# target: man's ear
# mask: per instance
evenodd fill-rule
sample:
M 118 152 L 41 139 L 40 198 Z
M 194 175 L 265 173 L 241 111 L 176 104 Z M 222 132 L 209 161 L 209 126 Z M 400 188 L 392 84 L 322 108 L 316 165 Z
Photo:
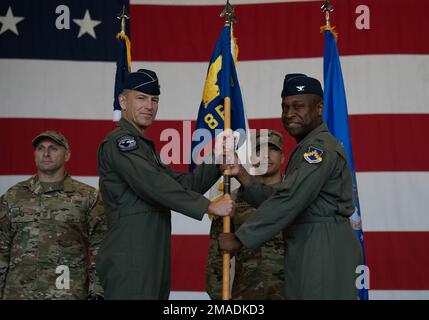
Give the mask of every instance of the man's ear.
M 323 116 L 324 104 L 323 99 L 321 99 L 317 105 L 317 109 L 318 113 L 319 116 Z
M 71 152 L 68 150 L 66 150 L 65 157 L 65 162 L 68 162 L 70 160 L 71 156 Z
M 118 100 L 122 110 L 125 111 L 126 109 L 126 99 L 127 99 L 125 95 L 121 93 L 118 97 Z

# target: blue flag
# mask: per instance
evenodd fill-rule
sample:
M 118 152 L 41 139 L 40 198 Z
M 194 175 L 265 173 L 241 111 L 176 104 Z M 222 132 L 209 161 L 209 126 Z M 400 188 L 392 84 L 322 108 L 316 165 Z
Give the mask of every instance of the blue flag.
M 117 55 L 116 68 L 115 83 L 114 94 L 113 111 L 114 109 L 113 120 L 115 121 L 119 121 L 121 114 L 121 107 L 119 103 L 118 97 L 121 92 L 123 84 L 126 78 L 130 71 L 131 66 L 130 47 L 130 41 L 128 37 L 124 32 L 119 32 L 116 37 L 118 42 L 117 47 Z
M 324 111 L 323 118 L 332 134 L 341 142 L 344 147 L 347 154 L 352 177 L 353 191 L 353 200 L 356 210 L 350 219 L 353 227 L 360 241 L 362 247 L 364 262 L 366 266 L 363 232 L 361 226 L 361 217 L 358 193 L 350 134 L 347 106 L 345 91 L 338 51 L 335 38 L 331 30 L 325 30 L 324 63 Z M 359 291 L 359 298 L 362 300 L 368 300 L 368 288 L 361 288 Z
M 214 140 L 217 131 L 224 129 L 224 101 L 225 97 L 230 97 L 231 101 L 231 129 L 236 130 L 241 129 L 247 133 L 247 123 L 237 74 L 235 66 L 234 58 L 231 51 L 231 26 L 224 26 L 217 42 L 209 64 L 202 99 L 200 105 L 195 129 L 207 129 L 211 133 L 211 137 L 210 141 L 205 140 L 203 136 L 195 136 L 200 140 L 192 141 L 190 170 L 193 170 L 197 157 L 206 144 Z M 245 137 L 239 137 L 238 146 L 245 142 Z

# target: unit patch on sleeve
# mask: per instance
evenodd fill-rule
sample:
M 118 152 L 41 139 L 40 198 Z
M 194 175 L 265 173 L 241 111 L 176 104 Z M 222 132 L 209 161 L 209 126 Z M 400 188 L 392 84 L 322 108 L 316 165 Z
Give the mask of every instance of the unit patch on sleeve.
M 138 145 L 136 140 L 133 136 L 129 135 L 125 135 L 117 139 L 117 143 L 119 150 L 123 152 L 127 152 L 132 151 L 138 149 Z
M 307 162 L 312 163 L 318 163 L 322 161 L 322 158 L 323 150 L 317 148 L 313 146 L 309 146 L 307 151 L 308 152 L 304 153 L 304 158 Z

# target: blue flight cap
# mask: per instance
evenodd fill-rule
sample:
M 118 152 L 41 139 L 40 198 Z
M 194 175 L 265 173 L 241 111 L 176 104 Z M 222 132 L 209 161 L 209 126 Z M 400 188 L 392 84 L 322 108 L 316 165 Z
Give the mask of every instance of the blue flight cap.
M 320 82 L 316 79 L 308 76 L 304 74 L 295 73 L 293 74 L 287 74 L 284 79 L 283 88 L 281 95 L 283 97 L 301 94 L 314 94 L 318 95 L 323 98 L 323 91 Z
M 160 86 L 158 82 L 158 78 L 155 72 L 147 69 L 140 69 L 136 72 L 130 73 L 125 80 L 122 89 L 124 90 L 126 89 L 139 91 L 146 94 L 150 95 L 154 95 L 156 96 L 160 95 Z

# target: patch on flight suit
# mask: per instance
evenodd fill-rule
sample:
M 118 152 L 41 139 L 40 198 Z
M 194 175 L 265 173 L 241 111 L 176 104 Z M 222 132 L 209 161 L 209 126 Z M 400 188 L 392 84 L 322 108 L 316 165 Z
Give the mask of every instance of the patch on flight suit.
M 312 146 L 309 146 L 307 151 L 308 152 L 304 153 L 304 158 L 307 162 L 312 163 L 318 163 L 322 161 L 322 158 L 323 150 L 317 148 Z
M 125 135 L 117 139 L 117 143 L 119 150 L 123 152 L 127 152 L 132 151 L 138 149 L 138 146 L 137 142 L 133 136 L 127 135 Z

